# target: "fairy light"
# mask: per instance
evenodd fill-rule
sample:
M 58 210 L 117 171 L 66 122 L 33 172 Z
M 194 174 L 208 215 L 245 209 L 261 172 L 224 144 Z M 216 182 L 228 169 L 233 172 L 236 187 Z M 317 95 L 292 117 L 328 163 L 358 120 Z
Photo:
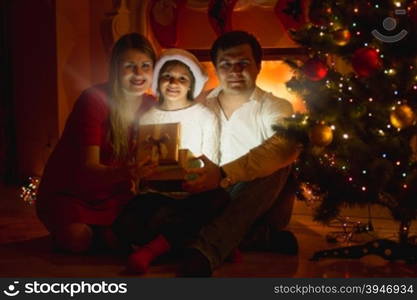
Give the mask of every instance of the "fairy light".
M 408 185 L 407 184 L 403 184 L 403 188 L 406 189 L 408 188 Z
M 336 126 L 335 125 L 331 125 L 330 127 L 333 131 L 336 130 Z
M 381 136 L 384 136 L 385 134 L 385 132 L 381 129 L 378 131 Z
M 367 100 L 370 102 L 373 102 L 374 99 L 371 97 Z
M 396 163 L 397 166 L 400 166 L 401 164 L 400 160 L 399 162 L 398 160 Z
M 352 182 L 353 180 L 352 176 L 351 178 L 350 176 L 348 179 L 349 182 Z
M 35 177 L 29 177 L 28 180 L 28 184 L 21 187 L 20 190 L 20 198 L 24 200 L 26 202 L 30 204 L 31 204 L 36 201 L 38 189 L 40 181 L 39 177 L 33 176 Z
M 405 177 L 403 178 L 407 177 L 407 174 L 406 173 L 402 173 L 402 177 Z
M 382 156 L 384 158 L 388 157 L 387 156 L 387 154 L 383 153 Z
M 345 135 L 344 133 L 342 137 L 344 138 L 342 139 L 348 139 L 349 137 L 349 135 L 345 133 Z
M 361 190 L 362 188 L 362 192 L 363 190 L 364 192 L 368 189 L 364 186 L 362 186 Z
M 359 11 L 359 9 L 358 8 L 354 8 L 354 13 L 358 13 Z
M 398 91 L 394 91 L 394 95 L 398 95 L 399 92 Z
M 362 174 L 367 174 L 367 171 L 366 170 L 362 170 Z

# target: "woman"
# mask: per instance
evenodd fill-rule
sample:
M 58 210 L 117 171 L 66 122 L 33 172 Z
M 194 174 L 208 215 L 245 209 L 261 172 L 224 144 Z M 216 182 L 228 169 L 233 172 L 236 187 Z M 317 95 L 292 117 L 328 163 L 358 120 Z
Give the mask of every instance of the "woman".
M 222 189 L 218 189 L 199 194 L 185 196 L 180 200 L 177 193 L 175 198 L 167 193 L 155 191 L 143 194 L 129 203 L 114 224 L 114 230 L 123 245 L 128 246 L 132 244 L 136 246 L 134 251 L 128 258 L 128 268 L 132 271 L 138 273 L 145 273 L 154 259 L 171 250 L 183 249 L 191 238 L 198 232 L 202 225 L 206 224 L 220 212 L 229 200 L 228 194 Z M 141 118 L 140 124 L 181 123 L 181 129 L 180 148 L 188 149 L 195 155 L 205 155 L 213 161 L 218 162 L 218 123 L 214 114 L 202 105 L 193 101 L 201 92 L 207 79 L 205 72 L 197 59 L 189 52 L 179 49 L 169 49 L 163 53 L 155 66 L 152 88 L 159 98 L 159 104 L 153 107 Z
M 96 238 L 103 239 L 109 245 L 113 239 L 109 227 L 125 205 L 133 196 L 131 182 L 137 182 L 139 178 L 151 172 L 154 166 L 146 161 L 135 162 L 135 141 L 139 116 L 153 105 L 154 100 L 144 92 L 150 87 L 155 59 L 155 53 L 149 41 L 141 35 L 135 33 L 122 36 L 113 47 L 111 56 L 108 83 L 92 87 L 83 92 L 76 102 L 67 122 L 62 136 L 47 163 L 39 189 L 38 199 L 36 205 L 38 216 L 51 234 L 55 243 L 59 248 L 73 252 L 83 252 L 89 249 Z

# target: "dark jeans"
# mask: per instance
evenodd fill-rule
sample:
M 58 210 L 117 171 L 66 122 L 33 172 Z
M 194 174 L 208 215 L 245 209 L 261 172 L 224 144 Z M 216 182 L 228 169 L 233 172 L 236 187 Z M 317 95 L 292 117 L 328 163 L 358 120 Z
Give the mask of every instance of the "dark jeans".
M 291 215 L 294 197 L 279 197 L 283 194 L 291 169 L 292 168 L 288 167 L 279 170 L 271 175 L 263 178 L 259 178 L 250 182 L 245 182 L 239 183 L 231 187 L 229 191 L 232 199 L 219 216 L 203 227 L 197 237 L 192 243 L 192 247 L 197 249 L 208 258 L 213 269 L 221 265 L 234 248 L 238 247 L 247 235 L 252 231 L 254 226 L 266 224 L 271 228 L 278 230 L 282 229 L 288 224 Z
M 155 193 L 151 193 L 140 195 L 130 201 L 123 211 L 113 224 L 113 230 L 123 247 L 127 250 L 133 245 L 143 245 L 151 241 L 161 233 L 167 239 L 173 249 L 183 248 L 187 242 L 194 238 L 204 224 L 208 223 L 221 212 L 230 200 L 229 194 L 225 191 L 221 189 L 214 190 L 190 196 L 184 199 L 176 199 L 163 195 Z

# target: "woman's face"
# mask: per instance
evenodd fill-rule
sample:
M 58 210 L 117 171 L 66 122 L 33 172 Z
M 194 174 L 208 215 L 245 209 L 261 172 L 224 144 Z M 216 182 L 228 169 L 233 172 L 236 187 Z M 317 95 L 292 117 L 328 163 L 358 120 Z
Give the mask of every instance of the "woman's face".
M 187 93 L 190 89 L 191 84 L 192 76 L 186 66 L 177 64 L 168 67 L 160 73 L 159 80 L 159 90 L 164 100 L 175 101 L 181 100 L 182 101 L 187 101 Z
M 151 58 L 146 54 L 138 50 L 134 49 L 128 49 L 122 54 L 119 66 L 119 80 L 121 84 L 123 91 L 129 95 L 140 96 L 148 90 L 150 86 L 152 81 L 153 69 L 153 63 Z

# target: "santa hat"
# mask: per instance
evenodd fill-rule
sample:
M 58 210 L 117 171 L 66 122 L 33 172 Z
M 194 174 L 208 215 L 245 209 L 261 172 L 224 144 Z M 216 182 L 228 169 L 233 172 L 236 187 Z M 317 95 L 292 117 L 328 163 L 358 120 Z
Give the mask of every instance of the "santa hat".
M 161 69 L 164 64 L 169 61 L 176 60 L 181 62 L 188 66 L 192 73 L 195 79 L 195 84 L 193 94 L 193 98 L 197 98 L 197 97 L 201 92 L 205 84 L 208 79 L 208 77 L 203 67 L 195 56 L 191 53 L 182 49 L 173 48 L 163 51 L 154 68 L 153 79 L 152 83 L 151 88 L 156 95 L 157 93 L 159 74 Z

